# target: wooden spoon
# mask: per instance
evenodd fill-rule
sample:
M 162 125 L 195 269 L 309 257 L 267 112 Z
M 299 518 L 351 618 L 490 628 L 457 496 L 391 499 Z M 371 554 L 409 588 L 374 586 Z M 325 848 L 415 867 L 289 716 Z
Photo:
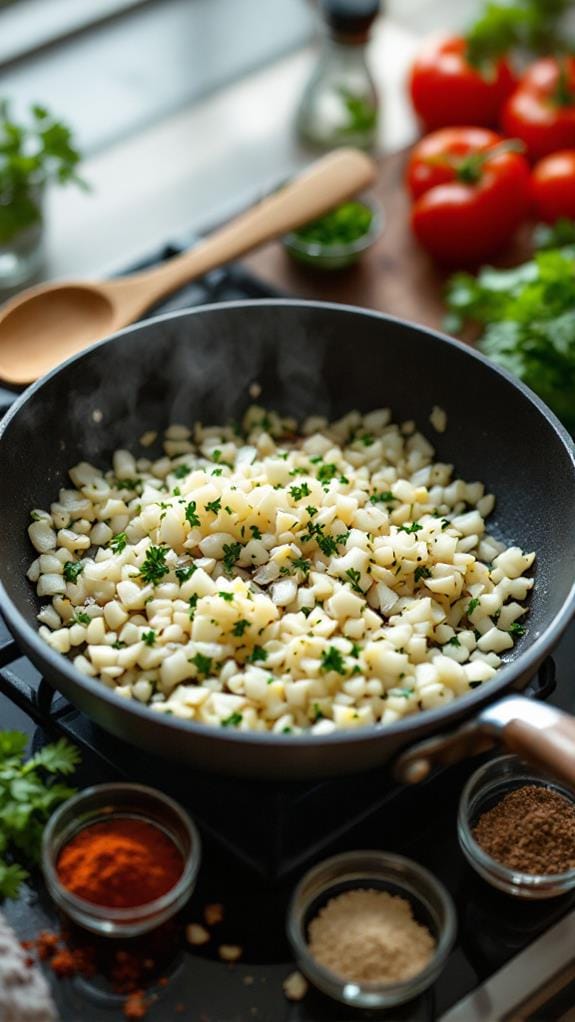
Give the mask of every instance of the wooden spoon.
M 317 217 L 372 183 L 376 172 L 375 163 L 362 152 L 352 149 L 339 149 L 316 162 L 296 178 L 201 242 L 191 250 L 154 269 L 102 282 L 58 282 L 38 285 L 15 296 L 0 309 L 0 377 L 13 384 L 30 383 L 71 355 L 134 321 L 153 303 L 184 284 L 268 241 Z

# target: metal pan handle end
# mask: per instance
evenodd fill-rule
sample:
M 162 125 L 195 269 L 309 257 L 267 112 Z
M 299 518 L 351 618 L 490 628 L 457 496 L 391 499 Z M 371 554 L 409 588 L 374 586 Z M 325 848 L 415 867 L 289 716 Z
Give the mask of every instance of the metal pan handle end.
M 451 733 L 440 735 L 411 747 L 398 758 L 394 766 L 394 775 L 402 783 L 416 783 L 426 778 L 435 766 L 451 764 L 486 750 L 495 741 L 499 741 L 523 759 L 543 768 L 575 789 L 575 718 L 555 708 L 518 695 L 512 695 L 486 707 L 477 717 Z

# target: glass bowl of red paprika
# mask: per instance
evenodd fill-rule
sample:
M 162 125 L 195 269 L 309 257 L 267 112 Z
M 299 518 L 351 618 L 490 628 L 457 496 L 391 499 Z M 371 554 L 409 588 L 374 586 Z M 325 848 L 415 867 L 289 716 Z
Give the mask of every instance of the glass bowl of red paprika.
M 42 847 L 42 868 L 49 893 L 60 909 L 79 925 L 97 934 L 113 937 L 133 937 L 151 930 L 173 917 L 187 902 L 193 890 L 201 859 L 201 841 L 196 827 L 183 808 L 159 791 L 139 784 L 111 783 L 87 788 L 63 804 L 51 817 L 44 832 Z

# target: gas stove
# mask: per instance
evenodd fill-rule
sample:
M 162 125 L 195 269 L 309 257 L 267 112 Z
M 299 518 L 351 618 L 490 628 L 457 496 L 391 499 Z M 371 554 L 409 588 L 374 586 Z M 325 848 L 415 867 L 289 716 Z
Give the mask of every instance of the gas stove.
M 459 851 L 456 830 L 457 804 L 462 786 L 478 760 L 433 774 L 425 784 L 407 788 L 394 784 L 385 770 L 319 782 L 282 784 L 207 776 L 153 757 L 135 754 L 133 748 L 102 731 L 46 683 L 19 650 L 0 618 L 0 726 L 25 729 L 34 749 L 62 734 L 81 748 L 82 763 L 76 783 L 80 786 L 125 778 L 165 789 L 185 805 L 201 827 L 204 851 L 198 886 L 188 912 L 189 921 L 201 921 L 201 906 L 213 900 L 224 904 L 225 917 L 219 942 L 239 944 L 243 947 L 242 962 L 230 967 L 219 960 L 213 944 L 182 954 L 147 1017 L 153 1022 L 179 1017 L 200 1022 L 281 1022 L 319 1022 L 376 1017 L 371 1013 L 352 1011 L 311 990 L 301 1003 L 289 1005 L 282 992 L 282 981 L 294 967 L 285 937 L 285 913 L 291 889 L 304 868 L 328 854 L 359 847 L 383 848 L 406 854 L 430 868 L 449 888 L 458 908 L 459 935 L 446 967 L 433 989 L 392 1013 L 396 1019 L 466 1022 L 508 1019 L 561 1019 L 575 1002 L 575 974 L 570 964 L 575 943 L 575 895 L 540 903 L 519 903 L 491 889 L 474 874 Z M 270 296 L 270 290 L 238 266 L 229 266 L 182 290 L 155 312 L 226 300 Z M 53 983 L 54 996 L 64 1022 L 111 1020 L 114 997 L 96 985 L 79 979 Z M 3 907 L 21 939 L 55 925 L 55 913 L 37 876 L 19 900 Z M 575 631 L 572 627 L 555 654 L 558 682 L 551 700 L 566 709 L 575 711 L 575 695 L 568 682 L 575 652 Z M 555 666 L 548 659 L 531 687 L 533 697 L 549 697 L 554 687 Z M 191 242 L 186 238 L 143 261 L 141 267 L 167 259 Z M 14 400 L 14 392 L 0 389 L 0 410 Z

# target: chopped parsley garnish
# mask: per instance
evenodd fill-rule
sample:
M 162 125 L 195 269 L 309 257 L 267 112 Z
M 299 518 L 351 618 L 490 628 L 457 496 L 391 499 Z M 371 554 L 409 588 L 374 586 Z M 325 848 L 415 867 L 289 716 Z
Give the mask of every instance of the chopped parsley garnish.
M 206 676 L 211 672 L 212 666 L 212 658 L 205 656 L 198 652 L 190 661 L 197 668 L 198 674 Z
M 64 563 L 63 576 L 66 582 L 76 583 L 78 576 L 84 571 L 84 565 L 82 561 L 76 562 L 68 561 Z
M 150 647 L 154 646 L 156 639 L 156 634 L 155 630 L 151 629 L 143 633 L 141 637 L 143 642 Z
M 221 498 L 218 498 L 213 501 L 209 502 L 205 505 L 205 510 L 213 512 L 214 514 L 218 514 L 221 508 Z
M 307 527 L 309 531 L 300 537 L 303 542 L 307 542 L 314 538 L 322 552 L 327 556 L 337 553 L 337 540 L 332 536 L 326 536 L 324 533 L 324 524 L 315 524 L 310 522 Z
M 305 510 L 310 518 L 314 517 L 317 512 L 317 508 L 313 507 L 315 506 L 308 505 Z
M 317 474 L 317 479 L 323 484 L 327 484 L 337 475 L 338 471 L 337 466 L 332 463 L 320 465 Z
M 312 707 L 314 714 L 314 723 L 319 721 L 326 718 L 322 711 L 318 703 L 314 703 Z
M 220 591 L 219 590 L 218 595 L 227 602 L 232 602 L 234 598 L 234 594 L 226 591 Z
M 361 652 L 361 646 L 357 643 L 353 641 L 352 646 L 350 653 L 351 656 L 357 659 Z
M 213 451 L 212 452 L 211 457 L 213 462 L 217 464 L 221 459 L 222 454 L 221 450 L 217 449 Z
M 190 596 L 188 601 L 189 607 L 189 616 L 190 620 L 193 620 L 199 597 L 198 594 L 194 594 Z
M 178 568 L 175 569 L 175 573 L 178 580 L 182 584 L 190 578 L 197 569 L 197 565 L 196 564 Z
M 232 631 L 233 635 L 237 637 L 242 637 L 247 628 L 249 627 L 250 623 L 247 619 L 239 619 L 234 625 Z
M 236 727 L 241 723 L 243 719 L 243 715 L 238 712 L 234 712 L 227 718 L 221 721 L 221 727 L 227 727 L 231 726 Z
M 413 522 L 408 526 L 404 524 L 400 525 L 398 531 L 402 531 L 409 534 L 414 534 L 421 530 L 424 527 L 418 522 Z
M 123 640 L 117 640 L 112 644 L 112 648 L 119 650 L 120 649 L 125 648 L 126 644 Z
M 366 447 L 372 446 L 374 444 L 375 440 L 374 436 L 369 433 L 364 433 L 360 438 L 362 444 Z
M 86 613 L 80 610 L 76 609 L 74 613 L 74 619 L 76 623 L 88 625 L 91 620 L 90 616 Z
M 217 468 L 213 470 L 212 469 L 211 475 L 214 476 L 221 476 L 222 474 L 222 470 L 221 468 Z
M 242 544 L 235 542 L 231 544 L 224 544 L 223 548 L 224 556 L 223 560 L 225 569 L 229 573 L 231 572 L 242 550 Z
M 310 496 L 311 491 L 307 483 L 303 482 L 301 486 L 291 486 L 289 491 L 291 496 L 295 501 L 299 501 L 301 499 L 305 496 Z
M 181 491 L 180 487 L 177 486 L 173 488 L 172 493 L 173 496 L 181 496 Z
M 391 491 L 377 491 L 372 494 L 369 499 L 371 503 L 375 504 L 380 503 L 388 503 L 395 500 L 395 499 Z
M 297 558 L 292 561 L 293 567 L 299 570 L 301 570 L 306 577 L 309 573 L 311 566 L 311 562 L 303 558 Z
M 470 600 L 470 601 L 467 607 L 466 611 L 467 617 L 471 617 L 474 612 L 479 605 L 479 599 L 475 597 Z
M 139 478 L 135 478 L 133 479 L 129 479 L 117 480 L 118 489 L 125 490 L 134 491 L 142 484 L 142 480 Z
M 174 476 L 179 479 L 185 478 L 191 471 L 191 467 L 183 463 L 175 468 L 173 472 Z
M 168 551 L 168 547 L 150 546 L 147 551 L 145 559 L 140 572 L 140 575 L 144 581 L 155 585 L 159 583 L 169 570 L 165 562 Z
M 356 569 L 350 568 L 345 573 L 346 576 L 351 585 L 352 590 L 364 596 L 364 592 L 359 583 L 361 576 L 360 571 Z
M 262 538 L 262 535 L 260 529 L 256 526 L 251 524 L 250 528 L 253 538 L 258 540 Z
M 416 583 L 423 579 L 430 578 L 432 574 L 431 570 L 427 567 L 423 566 L 418 566 L 415 570 L 414 575 L 414 579 Z
M 328 650 L 322 652 L 322 660 L 321 669 L 324 671 L 334 671 L 344 676 L 347 672 L 342 654 L 332 645 Z
M 447 645 L 451 645 L 455 647 L 461 647 L 461 643 L 457 635 L 454 635 L 454 636 L 450 638 L 446 644 Z
M 267 651 L 263 647 L 255 645 L 253 650 L 248 659 L 251 663 L 262 662 L 266 661 L 268 657 Z
M 200 526 L 201 522 L 199 517 L 197 513 L 197 506 L 195 501 L 190 501 L 187 505 L 185 513 L 185 517 L 188 522 L 192 527 L 196 526 Z
M 525 626 L 516 620 L 515 622 L 513 622 L 508 630 L 509 634 L 516 638 L 523 636 L 525 634 L 526 630 Z
M 406 688 L 398 688 L 394 690 L 393 694 L 407 698 L 414 694 L 414 689 Z

